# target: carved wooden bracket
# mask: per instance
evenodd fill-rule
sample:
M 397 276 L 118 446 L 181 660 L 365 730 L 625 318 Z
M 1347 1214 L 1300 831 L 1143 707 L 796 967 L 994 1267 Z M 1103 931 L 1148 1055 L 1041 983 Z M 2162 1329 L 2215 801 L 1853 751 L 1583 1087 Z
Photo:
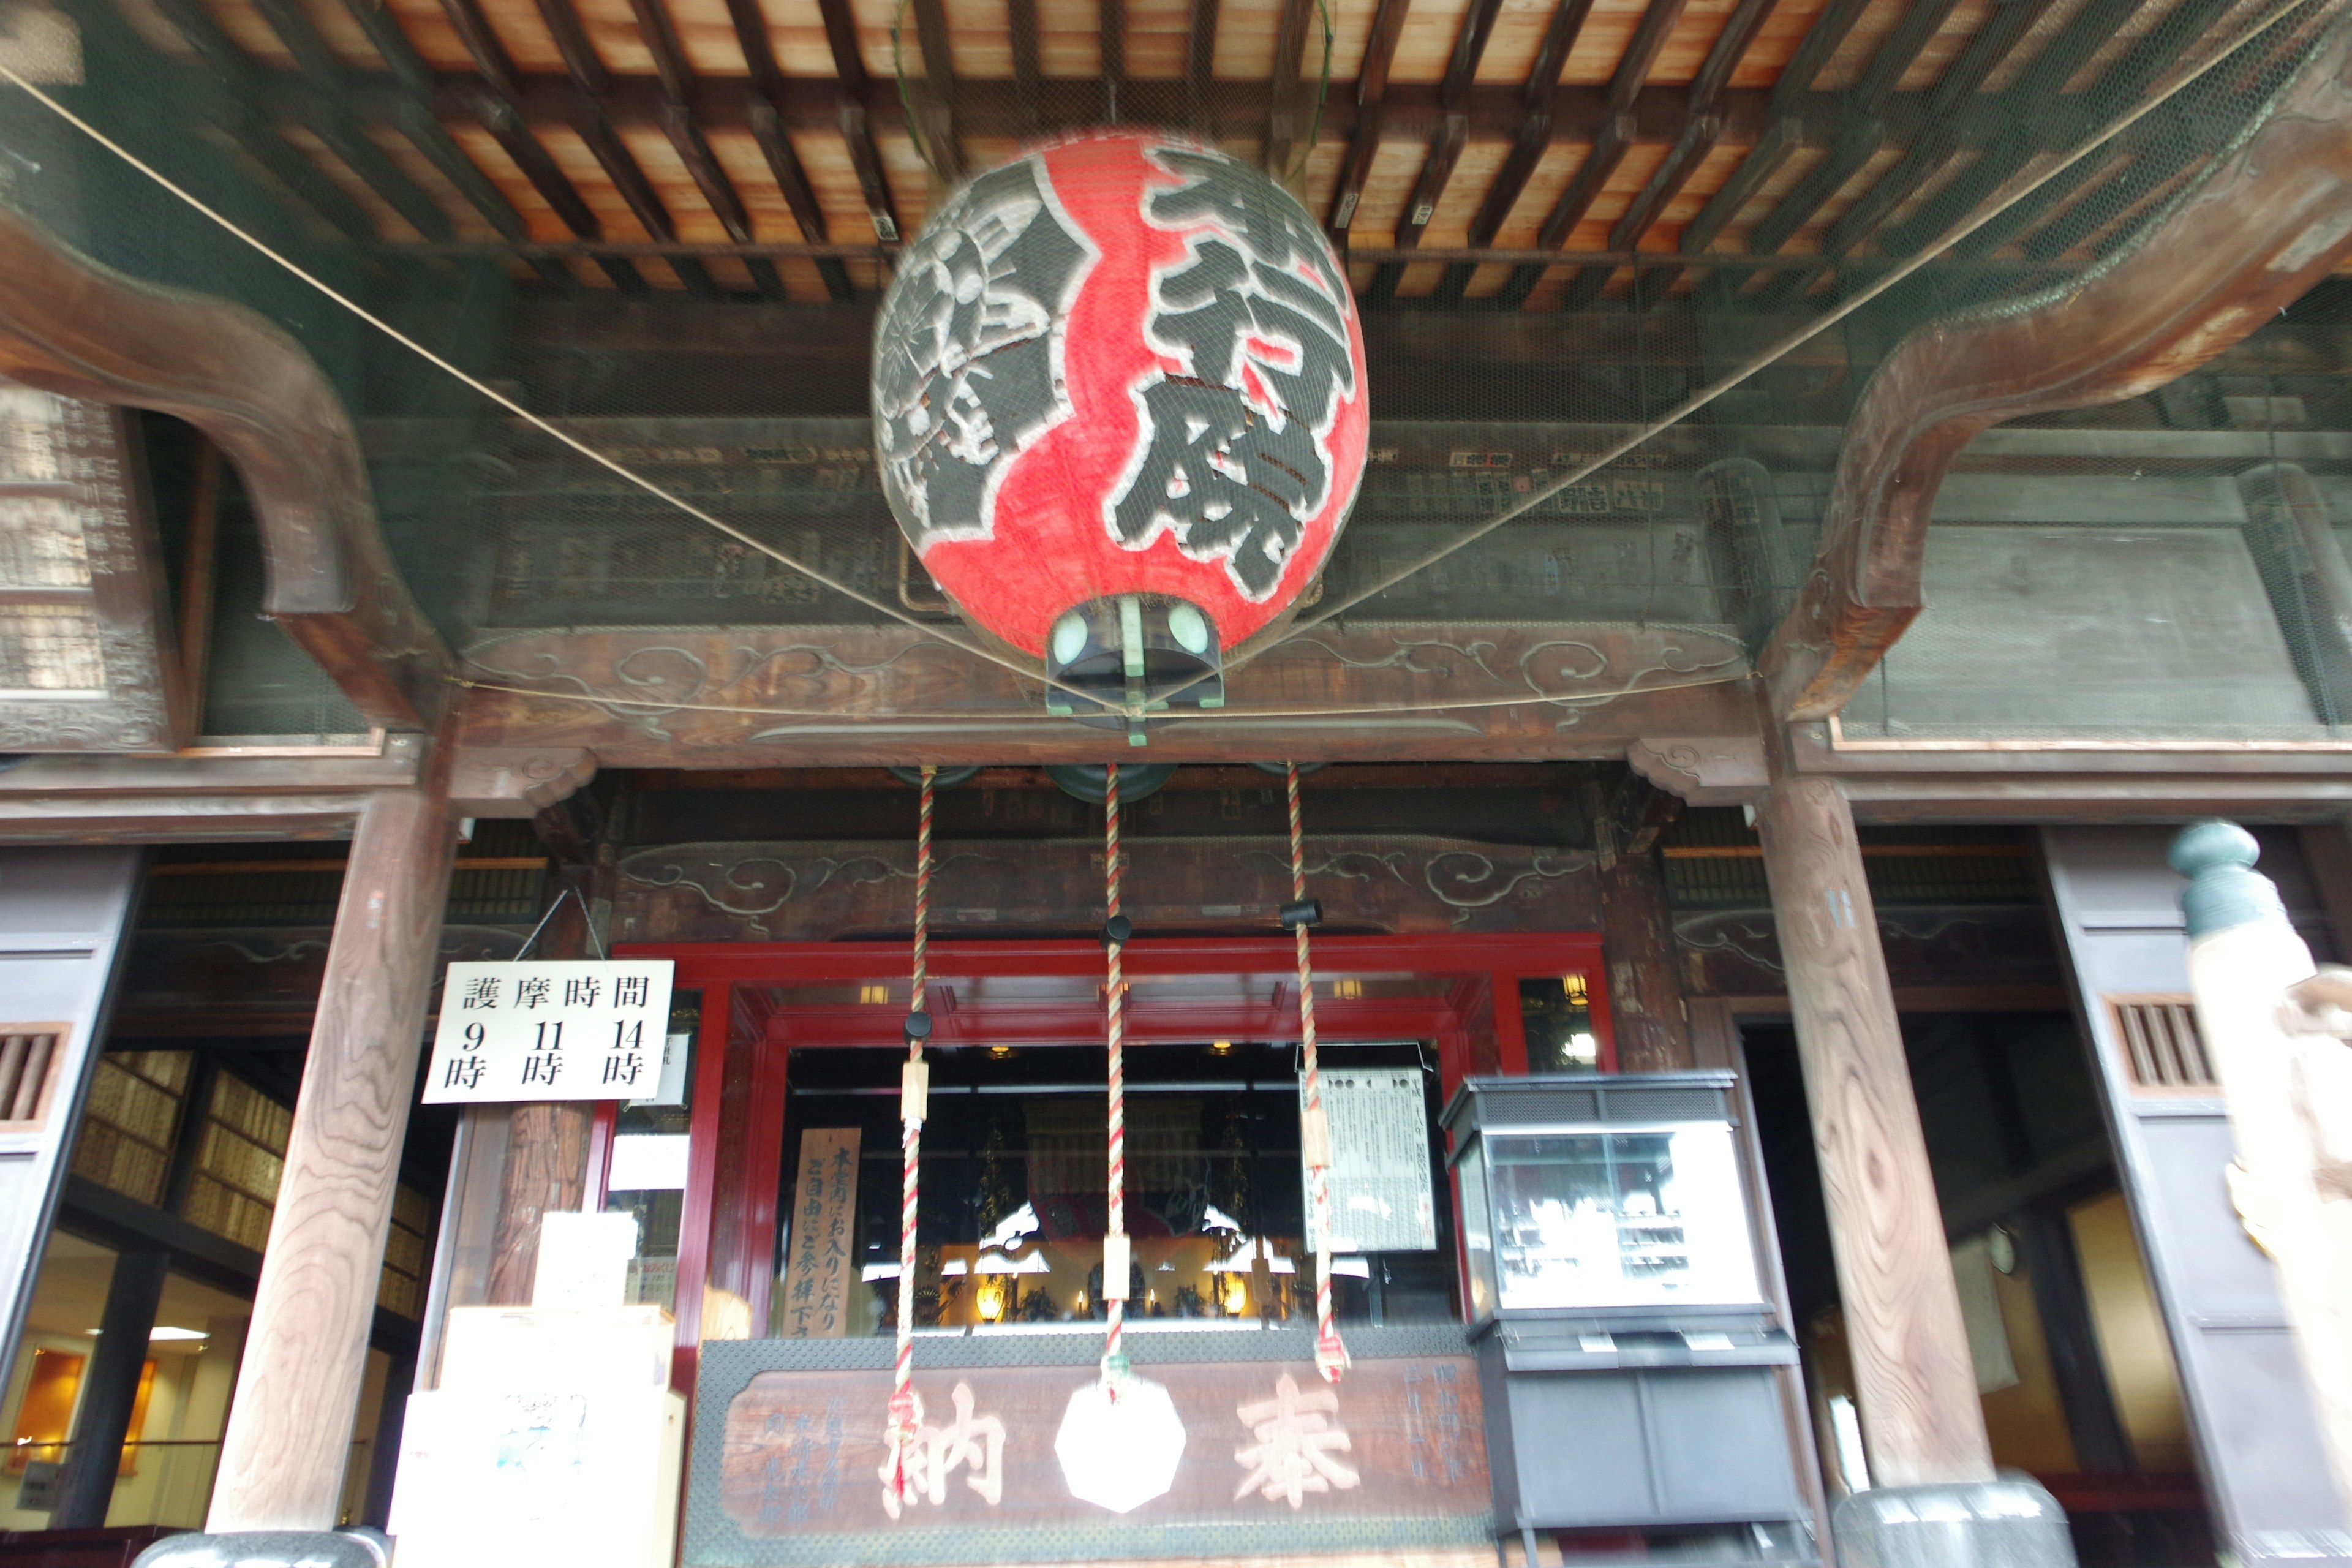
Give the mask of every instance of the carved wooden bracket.
M 1633 770 L 1655 786 L 1696 805 L 1726 805 L 1749 803 L 1770 782 L 1763 745 L 1760 738 L 1721 735 L 1643 737 L 1630 744 L 1625 758 Z
M 0 374 L 64 395 L 156 409 L 203 428 L 236 466 L 258 516 L 268 574 L 264 608 L 324 668 L 370 722 L 395 729 L 433 729 L 447 702 L 450 659 L 436 633 L 411 598 L 381 538 L 362 451 L 341 402 L 322 372 L 297 343 L 261 316 L 229 301 L 140 282 L 79 256 L 20 216 L 0 209 Z
M 1779 718 L 1823 719 L 1839 710 L 1919 611 L 1927 527 L 1942 479 L 1963 447 L 1987 427 L 2027 414 L 2102 404 L 2144 394 L 2202 364 L 2253 331 L 2335 268 L 2352 246 L 2352 19 L 2338 20 L 2237 142 L 2122 254 L 2076 279 L 2036 296 L 1928 321 L 1903 340 L 1874 375 L 1849 425 L 1810 579 L 1759 660 Z
M 587 749 L 460 746 L 454 760 L 450 790 L 452 814 L 460 817 L 530 818 L 570 796 L 593 778 L 599 763 L 594 753 Z

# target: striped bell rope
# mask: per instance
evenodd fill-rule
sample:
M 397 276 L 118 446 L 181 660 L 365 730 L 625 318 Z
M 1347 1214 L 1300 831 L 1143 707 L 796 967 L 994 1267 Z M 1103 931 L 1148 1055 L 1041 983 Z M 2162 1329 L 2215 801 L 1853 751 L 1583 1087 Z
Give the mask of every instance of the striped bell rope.
M 1121 866 L 1118 768 L 1116 763 L 1106 765 L 1106 927 L 1108 1032 L 1108 1201 L 1103 1291 L 1108 1324 L 1103 1372 L 1106 1385 L 1114 1399 L 1129 1366 L 1122 1346 L 1129 1283 L 1127 1236 L 1124 1220 L 1125 1154 L 1122 951 L 1132 929 L 1121 913 Z
M 920 1136 L 927 1107 L 928 1067 L 923 1058 L 923 1044 L 932 1026 L 927 1006 L 929 924 L 936 768 L 927 764 L 921 768 L 918 826 L 910 1003 L 905 1031 L 909 1053 L 902 1079 L 902 1218 L 897 1304 L 897 1336 L 894 1390 L 888 1405 L 889 1491 L 901 1503 L 913 1503 L 919 1482 L 908 1458 L 920 1424 L 921 1407 L 912 1387 L 912 1369 Z
M 1286 768 L 1293 902 L 1284 913 L 1295 934 L 1303 1056 L 1303 1146 L 1307 1163 L 1312 1210 L 1309 1220 L 1317 1268 L 1317 1367 L 1327 1381 L 1337 1384 L 1350 1360 L 1334 1322 L 1328 1122 L 1322 1104 L 1309 929 L 1320 910 L 1307 900 L 1298 764 L 1293 761 Z

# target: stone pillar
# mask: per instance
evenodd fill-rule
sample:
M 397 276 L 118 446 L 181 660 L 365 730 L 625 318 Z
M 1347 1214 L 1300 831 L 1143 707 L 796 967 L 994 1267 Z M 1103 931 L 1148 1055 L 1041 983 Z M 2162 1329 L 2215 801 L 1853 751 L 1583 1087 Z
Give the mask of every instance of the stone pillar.
M 420 788 L 377 793 L 364 808 L 352 846 L 237 1391 L 224 1438 L 208 1531 L 328 1531 L 337 1521 L 400 1156 L 416 1075 L 456 841 L 446 809 L 447 750 L 441 744 Z
M 100 1324 L 99 1342 L 85 1373 L 71 1445 L 60 1476 L 58 1503 L 51 1514 L 49 1529 L 95 1529 L 105 1525 L 156 1317 L 168 1265 L 168 1255 L 162 1247 L 126 1247 L 117 1257 Z
M 1833 781 L 1782 777 L 1762 795 L 1758 818 L 1810 1106 L 1870 1467 L 1879 1489 L 1854 1494 L 1838 1506 L 1834 1528 L 1847 1564 L 2071 1563 L 2073 1556 L 2060 1509 L 2032 1482 L 1996 1480 L 1940 1212 L 1851 809 Z

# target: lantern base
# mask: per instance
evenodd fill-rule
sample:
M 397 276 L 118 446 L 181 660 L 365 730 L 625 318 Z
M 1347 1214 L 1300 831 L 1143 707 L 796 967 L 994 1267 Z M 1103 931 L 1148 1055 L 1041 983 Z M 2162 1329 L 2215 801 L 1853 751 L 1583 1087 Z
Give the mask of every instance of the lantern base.
M 1056 619 L 1048 642 L 1046 670 L 1056 685 L 1047 688 L 1046 711 L 1097 728 L 1127 731 L 1131 744 L 1145 745 L 1147 724 L 1177 710 L 1215 710 L 1224 705 L 1221 649 L 1213 620 L 1187 600 L 1163 595 L 1139 594 L 1100 598 L 1073 607 Z

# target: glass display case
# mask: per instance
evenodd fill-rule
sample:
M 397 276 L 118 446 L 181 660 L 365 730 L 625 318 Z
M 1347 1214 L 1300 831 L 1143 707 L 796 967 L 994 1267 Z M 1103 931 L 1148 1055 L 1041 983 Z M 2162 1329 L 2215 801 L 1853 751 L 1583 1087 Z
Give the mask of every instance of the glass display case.
M 1467 1080 L 1444 1112 L 1461 1205 L 1469 1299 L 1498 1517 L 1517 1529 L 1699 1531 L 1741 1561 L 1814 1562 L 1798 1442 L 1783 1414 L 1796 1395 L 1794 1348 L 1772 1296 L 1750 1205 L 1732 1073 L 1630 1075 L 1571 1073 Z
M 1762 1310 L 1764 1299 L 1727 1096 L 1728 1077 L 1703 1074 L 1578 1079 L 1572 1088 L 1536 1079 L 1472 1080 L 1447 1112 L 1463 1198 L 1474 1321 L 1506 1314 L 1694 1307 Z

